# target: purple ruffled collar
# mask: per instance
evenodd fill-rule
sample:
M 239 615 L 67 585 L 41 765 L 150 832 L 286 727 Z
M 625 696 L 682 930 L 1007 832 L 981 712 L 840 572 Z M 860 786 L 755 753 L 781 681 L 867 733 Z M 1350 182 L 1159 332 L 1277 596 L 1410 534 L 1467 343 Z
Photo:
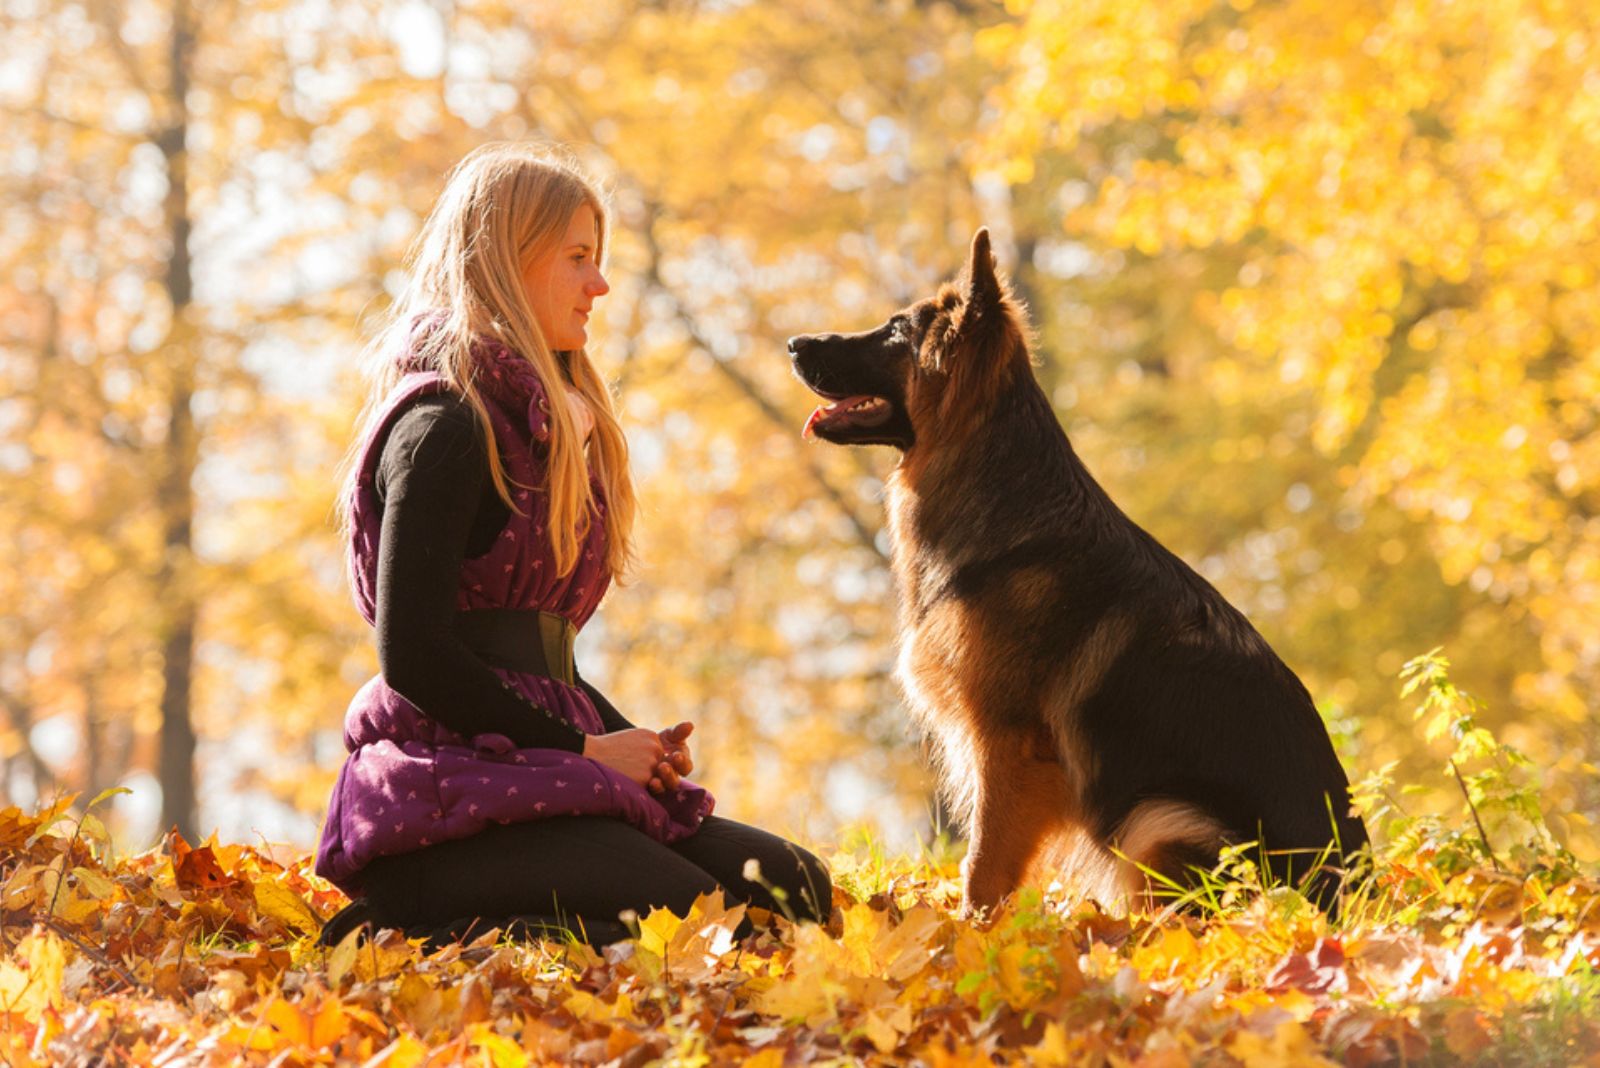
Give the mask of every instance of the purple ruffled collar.
M 474 384 L 485 397 L 507 412 L 525 412 L 527 424 L 537 440 L 547 440 L 550 417 L 549 402 L 545 387 L 530 361 L 498 339 L 481 333 L 474 340 L 471 351 L 474 358 Z M 437 369 L 419 354 L 422 340 L 444 320 L 441 312 L 419 316 L 415 321 L 407 345 L 396 359 L 403 373 L 429 372 Z

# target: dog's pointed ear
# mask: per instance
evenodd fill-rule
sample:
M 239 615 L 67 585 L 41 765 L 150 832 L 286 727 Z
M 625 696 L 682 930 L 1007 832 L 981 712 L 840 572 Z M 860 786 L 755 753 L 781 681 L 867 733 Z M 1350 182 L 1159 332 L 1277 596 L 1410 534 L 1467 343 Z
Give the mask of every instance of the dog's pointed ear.
M 997 274 L 996 260 L 992 251 L 989 232 L 986 227 L 980 227 L 973 238 L 966 273 L 962 319 L 964 326 L 973 326 L 987 319 L 998 318 L 1005 296 L 1005 290 Z
M 966 299 L 969 304 L 978 304 L 997 301 L 1002 293 L 996 273 L 996 262 L 992 251 L 989 230 L 981 226 L 976 232 L 972 242 L 968 263 Z

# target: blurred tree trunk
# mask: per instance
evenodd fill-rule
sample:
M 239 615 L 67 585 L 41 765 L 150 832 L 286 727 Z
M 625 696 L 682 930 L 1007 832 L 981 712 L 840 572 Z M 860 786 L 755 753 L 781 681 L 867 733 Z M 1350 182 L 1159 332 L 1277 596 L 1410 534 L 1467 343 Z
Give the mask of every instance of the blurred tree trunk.
M 96 672 L 85 676 L 84 684 L 83 745 L 84 752 L 83 791 L 87 798 L 96 797 L 104 787 L 101 780 L 106 773 L 105 751 L 103 726 L 99 695 L 99 682 Z
M 50 768 L 33 748 L 30 733 L 32 722 L 31 711 L 27 705 L 9 695 L 0 695 L 0 703 L 3 703 L 10 726 L 20 740 L 21 752 L 18 756 L 26 760 L 36 801 L 42 797 L 54 782 L 54 776 Z M 6 796 L 12 796 L 14 764 L 14 759 L 6 761 Z
M 165 219 L 170 244 L 164 282 L 172 317 L 166 354 L 167 433 L 161 447 L 158 505 L 162 521 L 163 553 L 155 587 L 164 601 L 160 637 L 162 664 L 159 778 L 163 793 L 163 826 L 175 826 L 192 841 L 198 832 L 193 759 L 197 741 L 191 716 L 193 663 L 197 609 L 191 575 L 194 504 L 192 486 L 197 454 L 191 405 L 194 389 L 195 342 L 187 319 L 193 292 L 189 243 L 191 224 L 187 177 L 188 93 L 193 63 L 194 39 L 187 2 L 179 0 L 173 4 L 169 46 L 170 64 L 166 121 L 157 138 L 168 180 Z

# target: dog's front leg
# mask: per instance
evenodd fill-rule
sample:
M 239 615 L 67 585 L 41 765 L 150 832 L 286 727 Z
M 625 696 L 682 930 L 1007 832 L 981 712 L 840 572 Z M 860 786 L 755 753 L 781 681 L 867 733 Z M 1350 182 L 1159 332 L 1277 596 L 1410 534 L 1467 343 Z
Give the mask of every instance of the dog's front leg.
M 992 911 L 1020 885 L 1041 845 L 1061 828 L 1068 813 L 1067 780 L 1058 761 L 1042 756 L 1030 737 L 1022 736 L 993 739 L 993 744 L 978 746 L 975 751 L 977 787 L 967 854 L 962 863 L 963 885 L 963 918 Z

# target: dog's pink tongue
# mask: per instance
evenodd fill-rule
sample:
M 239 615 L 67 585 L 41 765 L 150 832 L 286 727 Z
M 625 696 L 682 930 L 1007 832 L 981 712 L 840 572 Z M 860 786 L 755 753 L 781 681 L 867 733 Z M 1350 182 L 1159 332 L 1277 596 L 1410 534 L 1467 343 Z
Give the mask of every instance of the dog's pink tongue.
M 810 414 L 803 429 L 803 438 L 813 439 L 816 425 L 837 416 L 858 404 L 871 398 L 865 394 L 843 398 L 819 407 Z

